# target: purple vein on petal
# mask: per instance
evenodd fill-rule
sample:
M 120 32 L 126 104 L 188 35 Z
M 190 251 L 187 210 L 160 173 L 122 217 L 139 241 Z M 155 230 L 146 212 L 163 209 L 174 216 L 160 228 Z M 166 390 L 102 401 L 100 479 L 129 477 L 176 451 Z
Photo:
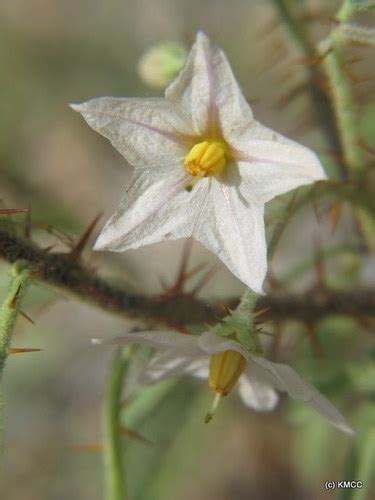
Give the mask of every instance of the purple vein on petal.
M 281 160 L 276 160 L 259 158 L 250 156 L 245 153 L 237 151 L 235 154 L 236 161 L 253 164 L 256 163 L 266 163 L 278 165 L 282 165 L 297 166 L 301 165 L 301 162 L 293 162 Z
M 170 190 L 167 196 L 156 205 L 153 208 L 151 212 L 146 215 L 131 228 L 125 234 L 128 237 L 132 233 L 156 213 L 175 197 L 177 194 L 183 190 L 186 183 L 187 176 L 185 173 L 179 180 L 172 185 Z M 113 241 L 121 241 L 125 235 L 123 234 L 115 240 Z
M 210 58 L 204 47 L 203 52 L 206 65 L 208 81 L 208 94 L 209 98 L 208 113 L 208 130 L 210 135 L 214 136 L 222 136 L 221 128 L 217 106 L 214 97 L 214 81 L 213 70 L 211 64 Z
M 194 137 L 176 132 L 177 133 L 173 133 L 166 130 L 160 129 L 148 124 L 143 123 L 115 114 L 99 111 L 87 111 L 82 114 L 90 114 L 118 119 L 126 121 L 136 126 L 142 127 L 162 136 L 180 145 L 190 147 L 194 141 Z

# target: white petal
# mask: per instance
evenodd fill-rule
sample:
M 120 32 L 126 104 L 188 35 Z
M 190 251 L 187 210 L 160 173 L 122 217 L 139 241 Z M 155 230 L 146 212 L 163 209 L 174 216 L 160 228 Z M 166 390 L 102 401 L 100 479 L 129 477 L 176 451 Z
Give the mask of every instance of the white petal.
M 134 332 L 106 340 L 93 339 L 93 343 L 97 344 L 98 343 L 106 345 L 119 345 L 142 344 L 149 345 L 157 349 L 172 349 L 177 353 L 182 353 L 187 356 L 193 356 L 201 354 L 201 350 L 198 346 L 197 341 L 197 337 L 192 335 L 188 335 L 170 331 L 144 331 L 142 332 Z
M 264 412 L 273 410 L 277 404 L 279 398 L 275 390 L 261 379 L 259 380 L 254 372 L 248 366 L 246 370 L 239 380 L 239 393 L 245 405 L 256 411 Z
M 240 184 L 236 178 L 238 173 L 235 165 L 230 165 L 227 174 L 227 183 L 219 182 L 213 179 L 211 185 L 209 202 L 213 205 L 213 210 L 207 205 L 205 216 L 207 223 L 203 218 L 201 223 L 194 230 L 193 236 L 220 258 L 233 274 L 250 288 L 259 294 L 263 293 L 262 286 L 267 270 L 267 264 L 266 255 L 267 251 L 263 218 L 264 212 L 264 206 L 255 204 L 245 200 L 236 184 Z
M 296 144 L 294 141 L 286 137 L 270 128 L 263 125 L 261 123 L 254 119 L 242 132 L 235 137 L 232 137 L 231 144 L 233 140 L 233 146 L 240 149 L 249 141 L 253 140 L 268 141 L 275 141 L 282 144 Z
M 140 384 L 151 384 L 172 377 L 182 375 L 192 375 L 201 378 L 208 378 L 208 358 L 199 356 L 186 356 L 176 354 L 175 350 L 168 350 L 166 351 L 157 353 L 151 361 L 145 368 L 141 374 L 139 380 Z
M 198 183 L 190 193 L 184 189 L 189 179 L 182 169 L 170 167 L 170 173 L 158 176 L 147 172 L 136 175 L 115 213 L 106 224 L 95 245 L 95 250 L 104 250 L 121 251 L 138 248 L 142 246 L 161 241 L 181 238 L 191 236 L 196 222 L 197 215 L 204 200 L 204 183 Z
M 225 138 L 240 133 L 243 129 L 252 119 L 252 111 L 243 96 L 224 53 L 217 47 L 211 44 L 207 36 L 201 32 L 197 34 L 196 41 L 191 50 L 187 64 L 175 81 L 166 89 L 166 98 L 181 104 L 190 116 L 196 133 L 200 135 L 217 135 L 221 131 Z
M 241 180 L 240 190 L 244 197 L 257 203 L 264 203 L 279 195 L 303 185 L 310 184 L 315 181 L 325 179 L 326 175 L 318 158 L 311 150 L 290 140 L 259 124 L 254 121 L 247 131 L 231 143 L 234 148 L 239 159 L 238 163 Z
M 200 379 L 204 379 L 207 380 L 209 376 L 209 359 L 206 357 L 198 359 L 198 358 L 191 362 L 190 367 L 189 365 L 188 370 L 186 373 Z
M 192 361 L 192 357 L 178 357 L 174 351 L 172 354 L 168 350 L 168 353 L 161 353 L 169 356 L 155 362 L 155 358 L 147 365 L 140 375 L 139 380 L 139 384 L 152 384 L 168 378 L 181 375 L 185 372 L 186 368 Z
M 169 164 L 179 158 L 185 156 L 191 145 L 191 137 L 192 127 L 188 119 L 178 107 L 164 99 L 156 99 L 118 98 L 102 97 L 77 105 L 72 105 L 72 108 L 81 113 L 89 125 L 95 130 L 110 140 L 113 145 L 127 160 L 130 164 L 137 168 L 145 168 Z
M 314 409 L 329 421 L 333 425 L 342 431 L 348 434 L 354 434 L 354 431 L 347 422 L 343 416 L 331 402 L 327 399 L 314 387 L 302 379 L 302 377 L 292 368 L 286 364 L 273 363 L 264 358 L 251 355 L 252 360 L 256 362 L 267 374 L 268 383 L 270 374 L 273 379 L 273 386 L 279 390 L 287 392 L 292 398 L 304 401 L 311 405 Z
M 238 352 L 243 355 L 246 360 L 250 356 L 246 349 L 243 348 L 239 342 L 228 339 L 217 335 L 211 331 L 207 331 L 202 334 L 198 337 L 198 345 L 205 353 L 210 355 L 213 354 L 230 350 Z

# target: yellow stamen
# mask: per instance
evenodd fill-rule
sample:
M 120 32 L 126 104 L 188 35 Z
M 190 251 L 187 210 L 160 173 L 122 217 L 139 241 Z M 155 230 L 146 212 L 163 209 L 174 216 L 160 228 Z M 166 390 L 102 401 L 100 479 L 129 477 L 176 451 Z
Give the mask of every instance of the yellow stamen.
M 222 171 L 226 163 L 225 150 L 223 145 L 218 142 L 211 142 L 205 141 L 195 145 L 186 157 L 184 163 L 185 169 L 190 175 L 201 178 L 216 175 Z
M 246 359 L 237 351 L 229 350 L 211 355 L 210 359 L 209 376 L 209 384 L 210 388 L 220 395 L 225 397 L 232 389 L 245 369 L 246 363 Z

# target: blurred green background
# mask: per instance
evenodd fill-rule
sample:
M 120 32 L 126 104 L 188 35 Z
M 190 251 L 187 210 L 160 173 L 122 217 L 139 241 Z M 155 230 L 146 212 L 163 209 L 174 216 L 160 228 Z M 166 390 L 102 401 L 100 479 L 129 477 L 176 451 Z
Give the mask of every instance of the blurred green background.
M 270 1 L 241 0 L 105 0 L 1 0 L 0 13 L 0 198 L 6 207 L 31 206 L 35 238 L 45 246 L 56 244 L 55 250 L 67 248 L 56 232 L 77 236 L 101 210 L 107 218 L 115 208 L 133 170 L 105 139 L 93 132 L 67 104 L 99 96 L 138 96 L 161 95 L 143 84 L 136 69 L 141 56 L 152 44 L 171 39 L 190 46 L 199 28 L 224 49 L 256 117 L 265 124 L 313 148 L 326 159 L 329 173 L 335 173 L 322 132 L 311 117 L 309 97 L 302 93 L 294 100 L 288 99 L 307 73 Z M 374 344 L 369 328 L 349 318 L 329 317 L 315 326 L 322 353 L 316 356 L 304 325 L 290 322 L 267 327 L 282 336 L 278 348 L 268 340 L 270 355 L 295 365 L 303 376 L 315 383 L 362 432 L 353 440 L 332 429 L 302 403 L 283 401 L 273 414 L 256 414 L 244 409 L 234 393 L 223 402 L 210 426 L 202 423 L 212 396 L 205 384 L 189 380 L 170 382 L 145 390 L 125 415 L 125 422 L 154 443 L 148 446 L 130 438 L 123 439 L 131 500 L 218 500 L 319 499 L 332 498 L 335 493 L 323 489 L 325 480 L 362 479 L 374 453 L 374 433 L 369 431 L 374 420 Z M 91 347 L 90 338 L 118 335 L 136 325 L 96 310 L 43 285 L 34 285 L 23 308 L 36 322 L 35 327 L 20 317 L 13 346 L 42 347 L 44 352 L 9 357 L 5 375 L 6 406 L 5 479 L 2 497 L 11 500 L 101 499 L 102 492 L 102 457 L 95 444 L 101 441 L 101 409 L 108 350 Z M 333 236 L 327 215 L 317 220 L 311 208 L 298 214 L 289 225 L 271 269 L 280 279 L 302 261 L 302 272 L 294 277 L 289 289 L 301 291 L 316 281 L 315 267 L 303 262 L 319 248 L 344 248 L 326 263 L 328 285 L 339 288 L 352 288 L 373 281 L 374 262 L 357 254 L 359 239 L 351 216 L 344 214 Z M 121 255 L 86 254 L 87 261 L 108 276 L 141 293 L 161 292 L 159 277 L 172 281 L 180 262 L 183 241 L 154 245 Z M 314 41 L 328 33 L 327 19 L 335 13 L 340 2 L 305 1 L 310 17 L 304 21 Z M 225 297 L 240 293 L 243 287 L 223 266 L 201 293 L 205 297 Z M 362 82 L 359 89 L 363 138 L 367 141 L 373 132 L 374 106 L 365 106 L 372 82 Z M 215 263 L 217 259 L 195 243 L 190 263 Z M 352 49 L 361 59 L 356 69 L 361 73 L 368 71 L 372 55 L 364 47 Z M 9 266 L 1 262 L 0 299 L 5 295 L 10 276 Z M 271 220 L 284 202 L 276 199 L 269 211 Z M 8 220 L 15 227 L 22 225 L 22 215 Z

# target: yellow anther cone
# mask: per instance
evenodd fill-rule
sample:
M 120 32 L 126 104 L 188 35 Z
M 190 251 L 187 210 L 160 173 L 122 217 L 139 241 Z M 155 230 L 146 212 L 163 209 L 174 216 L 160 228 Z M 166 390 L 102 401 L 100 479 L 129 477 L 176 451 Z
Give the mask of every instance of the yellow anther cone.
M 239 352 L 229 350 L 211 355 L 210 359 L 209 376 L 209 385 L 211 389 L 222 396 L 226 396 L 232 389 L 245 369 L 246 364 L 246 360 Z
M 200 177 L 206 177 L 216 175 L 223 169 L 226 163 L 224 146 L 217 142 L 212 142 L 204 141 L 193 146 L 186 158 L 184 162 L 185 169 L 190 175 Z

